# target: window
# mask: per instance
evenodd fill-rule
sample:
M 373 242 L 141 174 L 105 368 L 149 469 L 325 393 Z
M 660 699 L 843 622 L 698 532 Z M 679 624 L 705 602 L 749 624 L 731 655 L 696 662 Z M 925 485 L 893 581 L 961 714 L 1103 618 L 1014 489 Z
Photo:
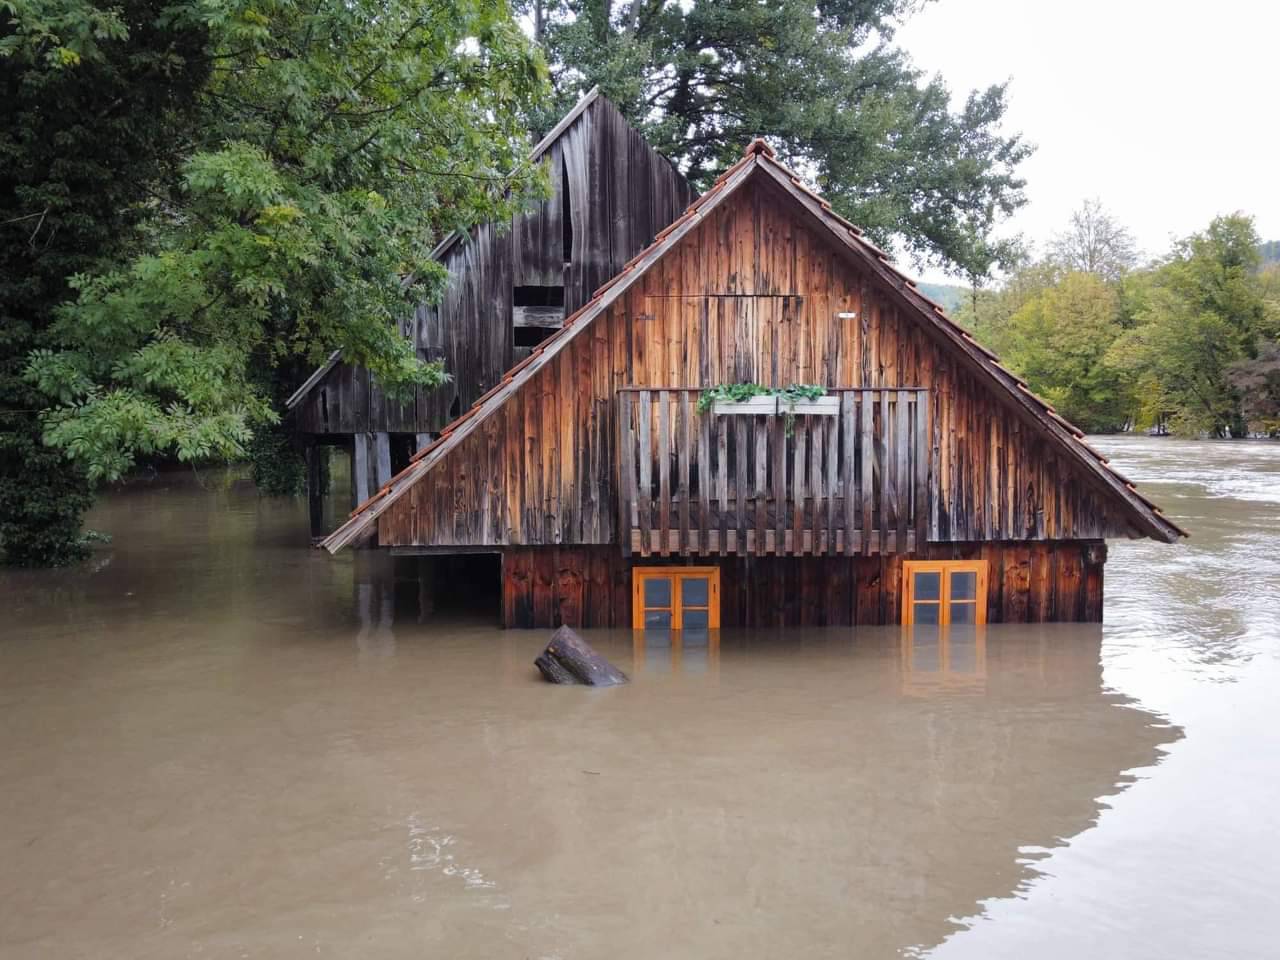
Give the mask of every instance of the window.
M 565 315 L 564 287 L 560 286 L 515 286 L 513 290 L 513 346 L 518 349 L 535 347 L 563 326 Z
M 719 569 L 714 567 L 637 567 L 632 570 L 633 598 L 633 628 L 647 630 L 678 630 L 701 631 L 719 628 Z
M 905 561 L 902 623 L 919 625 L 982 624 L 986 623 L 987 561 Z

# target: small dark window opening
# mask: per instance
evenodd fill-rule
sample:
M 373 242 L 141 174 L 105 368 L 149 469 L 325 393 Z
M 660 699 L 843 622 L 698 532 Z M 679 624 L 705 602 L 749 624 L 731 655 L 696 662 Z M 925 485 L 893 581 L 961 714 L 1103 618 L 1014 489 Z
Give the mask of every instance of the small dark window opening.
M 512 304 L 515 309 L 513 332 L 513 346 L 517 348 L 532 348 L 546 340 L 563 325 L 565 294 L 563 286 L 515 286 L 513 290 Z
M 536 306 L 564 306 L 564 286 L 515 286 L 513 290 L 513 306 L 517 307 Z
M 556 332 L 556 328 L 536 327 L 514 327 L 513 344 L 516 347 L 532 348 L 543 342 Z
M 394 476 L 403 470 L 409 465 L 410 459 L 417 449 L 416 438 L 414 434 L 390 434 L 390 451 L 391 471 Z
M 573 231 L 567 162 L 562 158 L 561 171 L 561 192 L 562 242 L 562 259 L 567 264 L 572 261 L 573 247 Z
M 451 419 L 456 419 L 461 414 L 461 404 L 460 395 L 456 394 L 455 395 L 449 409 L 449 415 Z

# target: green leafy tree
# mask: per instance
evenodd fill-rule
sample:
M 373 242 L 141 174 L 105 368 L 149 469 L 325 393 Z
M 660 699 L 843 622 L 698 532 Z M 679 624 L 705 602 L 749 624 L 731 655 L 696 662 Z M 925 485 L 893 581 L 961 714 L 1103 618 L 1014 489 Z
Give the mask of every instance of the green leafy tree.
M 1116 290 L 1095 274 L 1072 272 L 1028 300 L 1010 317 L 997 339 L 1003 360 L 1026 378 L 1031 388 L 1051 402 L 1064 417 L 1090 432 L 1120 430 L 1128 421 L 1131 402 L 1122 372 L 1114 368 L 1108 360 L 1108 353 L 1122 331 L 1117 321 L 1119 300 Z
M 1167 416 L 1173 429 L 1182 433 L 1240 437 L 1248 433 L 1241 392 L 1228 376 L 1234 364 L 1257 358 L 1260 346 L 1277 334 L 1277 313 L 1264 297 L 1257 237 L 1252 218 L 1239 214 L 1215 218 L 1207 230 L 1179 242 L 1170 257 L 1132 294 L 1135 325 L 1116 342 L 1110 361 L 1126 370 L 1137 381 L 1145 420 Z
M 0 543 L 11 562 L 56 562 L 74 558 L 88 482 L 118 478 L 140 454 L 174 455 L 184 460 L 244 456 L 253 429 L 276 421 L 270 397 L 281 378 L 336 349 L 374 370 L 389 388 L 441 383 L 449 372 L 419 361 L 395 327 L 413 303 L 436 292 L 443 277 L 425 255 L 438 232 L 505 214 L 546 188 L 540 171 L 515 169 L 528 144 L 523 122 L 545 91 L 545 66 L 502 0 L 459 0 L 448 4 L 202 0 L 98 6 L 79 0 L 3 0 L 0 4 L 0 72 L 7 89 L 0 143 L 6 189 L 0 199 L 0 298 L 5 320 L 0 347 Z
M 1025 264 L 1005 278 L 998 287 L 972 290 L 955 315 L 957 322 L 973 332 L 977 338 L 999 353 L 1006 349 L 1008 342 L 1007 329 L 1012 318 L 1027 303 L 1058 283 L 1063 275 L 1062 267 L 1051 261 L 1044 260 Z
M 332 348 L 370 369 L 391 389 L 441 383 L 449 374 L 438 364 L 422 364 L 397 324 L 417 300 L 434 295 L 443 280 L 441 268 L 426 257 L 437 231 L 508 213 L 543 183 L 533 170 L 511 174 L 525 146 L 521 117 L 535 104 L 545 82 L 542 63 L 501 0 L 463 0 L 447 4 L 272 0 L 191 7 L 209 25 L 211 76 L 198 93 L 199 126 L 179 149 L 177 177 L 150 185 L 155 202 L 141 253 L 113 270 L 75 274 L 69 281 L 78 296 L 59 310 L 47 346 L 31 355 L 28 377 L 58 405 L 46 415 L 46 439 L 84 465 L 91 480 L 121 476 L 139 453 L 165 452 L 186 460 L 242 456 L 254 426 L 276 418 L 268 397 L 250 373 L 254 363 L 272 366 L 295 356 L 317 362 Z
M 31 350 L 51 345 L 54 312 L 73 295 L 66 278 L 108 267 L 134 247 L 136 225 L 147 216 L 148 184 L 173 176 L 172 144 L 187 138 L 193 121 L 191 98 L 208 77 L 207 32 L 201 23 L 175 17 L 168 3 L 126 0 L 107 10 L 71 0 L 0 1 L 0 561 L 23 565 L 68 563 L 84 555 L 80 521 L 91 500 L 83 468 L 43 443 L 40 413 L 51 399 L 22 375 Z
M 887 247 L 900 242 L 917 261 L 941 264 L 965 275 L 985 278 L 993 267 L 1008 268 L 1018 257 L 1018 243 L 993 239 L 993 227 L 1025 202 L 1016 169 L 1030 150 L 1018 137 L 999 133 L 1006 106 L 1004 85 L 971 93 L 958 111 L 951 110 L 949 92 L 940 78 L 926 79 L 890 41 L 897 22 L 915 6 L 914 0 L 691 0 L 682 4 L 656 0 L 525 0 L 524 5 L 551 63 L 559 101 L 543 118 L 543 125 L 588 87 L 598 84 L 661 151 L 676 160 L 702 188 L 737 158 L 750 137 L 766 135 L 788 161 L 815 178 L 833 205 Z

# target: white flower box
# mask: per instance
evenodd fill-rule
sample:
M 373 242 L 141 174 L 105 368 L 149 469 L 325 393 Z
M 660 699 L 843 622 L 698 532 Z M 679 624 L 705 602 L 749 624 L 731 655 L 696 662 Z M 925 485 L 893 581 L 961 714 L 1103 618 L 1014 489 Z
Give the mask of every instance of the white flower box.
M 743 401 L 715 401 L 713 407 L 714 415 L 747 415 L 756 416 L 760 415 L 771 416 L 776 415 L 778 411 L 777 397 L 771 395 L 753 396 Z
M 836 396 L 825 396 L 813 399 L 798 400 L 791 404 L 781 397 L 777 402 L 779 415 L 792 414 L 799 416 L 809 416 L 813 415 L 830 416 L 838 416 L 840 405 L 840 398 Z

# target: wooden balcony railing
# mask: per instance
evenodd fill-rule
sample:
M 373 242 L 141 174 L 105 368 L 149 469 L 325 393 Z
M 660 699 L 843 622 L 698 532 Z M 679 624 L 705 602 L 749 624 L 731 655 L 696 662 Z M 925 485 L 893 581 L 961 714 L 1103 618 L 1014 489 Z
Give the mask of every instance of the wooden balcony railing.
M 698 413 L 698 388 L 649 389 L 627 388 L 618 392 L 619 514 L 623 551 L 647 555 L 869 554 L 911 551 L 925 537 L 928 442 L 926 391 L 918 389 L 851 389 L 830 391 L 840 401 L 835 415 L 797 415 L 788 435 L 786 416 Z

